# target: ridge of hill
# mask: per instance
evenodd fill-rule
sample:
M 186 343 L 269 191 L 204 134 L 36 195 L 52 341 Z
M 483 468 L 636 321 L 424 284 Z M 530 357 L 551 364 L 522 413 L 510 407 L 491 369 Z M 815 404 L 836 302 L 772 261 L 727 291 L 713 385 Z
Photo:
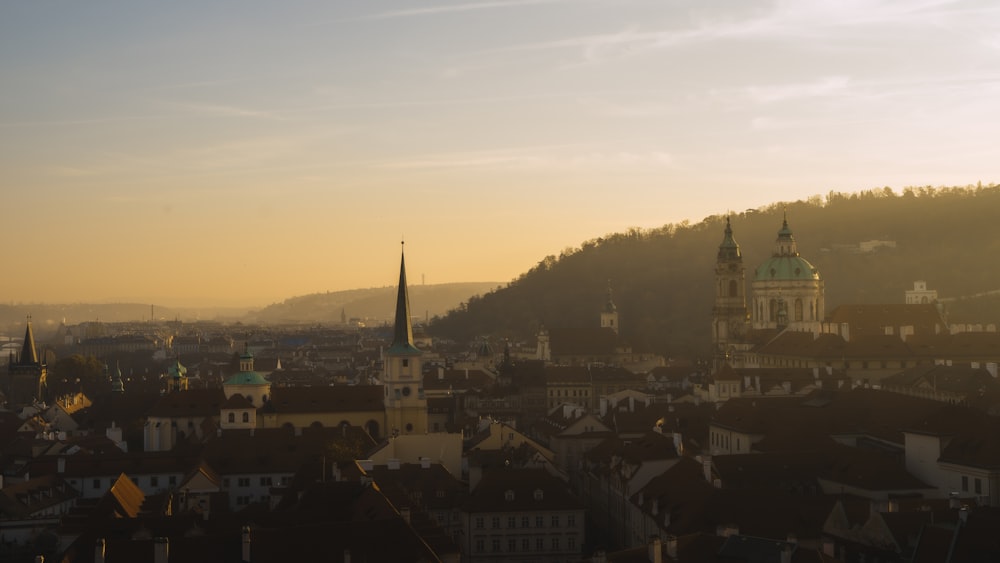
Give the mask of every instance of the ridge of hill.
M 359 289 L 313 294 L 290 298 L 280 303 L 267 306 L 249 315 L 248 320 L 266 324 L 312 322 L 333 323 L 340 322 L 342 314 L 348 318 L 388 323 L 393 317 L 398 287 L 394 285 L 375 288 Z M 426 319 L 444 314 L 472 296 L 484 293 L 503 285 L 498 282 L 458 282 L 430 285 L 408 285 L 412 314 Z
M 1000 287 L 1000 236 L 995 215 L 1000 208 L 1000 185 L 947 188 L 906 188 L 900 194 L 886 187 L 850 194 L 831 192 L 827 195 L 730 214 L 735 240 L 740 244 L 745 268 L 748 297 L 755 268 L 770 256 L 785 213 L 801 255 L 813 264 L 825 281 L 827 314 L 839 305 L 857 303 L 901 303 L 914 281 L 923 280 L 943 298 L 956 298 L 948 304 L 949 322 L 1000 323 L 1000 297 L 990 292 Z M 703 358 L 708 356 L 716 254 L 723 237 L 726 215 L 712 215 L 695 224 L 684 222 L 649 230 L 633 229 L 588 241 L 557 256 L 548 256 L 508 285 L 471 299 L 430 324 L 432 334 L 454 338 L 486 335 L 529 340 L 541 326 L 597 327 L 610 282 L 619 313 L 622 338 L 637 350 L 652 351 L 671 357 Z
M 26 315 L 31 315 L 37 335 L 47 335 L 58 329 L 60 323 L 75 324 L 85 322 L 147 322 L 154 314 L 157 319 L 185 321 L 242 322 L 269 324 L 287 324 L 310 323 L 335 324 L 340 322 L 342 310 L 348 318 L 356 318 L 372 323 L 390 322 L 394 313 L 397 286 L 347 290 L 297 296 L 250 312 L 245 308 L 194 308 L 154 306 L 152 310 L 149 304 L 129 303 L 86 304 L 0 304 L 0 335 L 4 332 L 16 337 L 23 335 Z M 408 287 L 413 315 L 425 318 L 444 314 L 472 296 L 500 287 L 500 282 L 460 282 L 428 285 L 413 285 Z

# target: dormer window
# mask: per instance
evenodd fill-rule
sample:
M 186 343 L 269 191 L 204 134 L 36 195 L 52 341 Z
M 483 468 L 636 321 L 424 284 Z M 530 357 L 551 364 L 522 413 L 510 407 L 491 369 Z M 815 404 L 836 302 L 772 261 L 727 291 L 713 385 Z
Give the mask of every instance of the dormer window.
M 536 489 L 534 492 L 534 500 L 539 501 L 543 500 L 543 491 L 540 489 Z
M 513 501 L 515 496 L 513 490 L 508 490 L 506 491 L 505 492 L 505 500 L 508 501 Z

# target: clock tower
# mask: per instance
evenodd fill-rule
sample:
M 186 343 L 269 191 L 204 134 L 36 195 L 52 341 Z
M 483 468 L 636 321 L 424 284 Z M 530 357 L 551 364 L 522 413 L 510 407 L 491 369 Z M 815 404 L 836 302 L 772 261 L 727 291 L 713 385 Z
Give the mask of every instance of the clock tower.
M 393 341 L 383 360 L 384 368 L 383 380 L 386 423 L 385 427 L 389 436 L 409 434 L 425 434 L 428 430 L 427 402 L 424 395 L 421 351 L 414 346 L 413 334 L 405 272 L 405 254 L 402 254 L 395 314 L 394 334 Z

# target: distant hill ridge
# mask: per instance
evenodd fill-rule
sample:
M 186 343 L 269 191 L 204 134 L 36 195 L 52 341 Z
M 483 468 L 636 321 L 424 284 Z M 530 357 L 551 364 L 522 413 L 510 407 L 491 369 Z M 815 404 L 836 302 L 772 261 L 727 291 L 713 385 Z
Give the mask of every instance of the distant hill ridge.
M 775 204 L 730 215 L 735 238 L 742 248 L 748 295 L 755 268 L 770 256 L 785 213 L 801 254 L 817 268 L 825 282 L 827 312 L 844 303 L 901 303 L 914 281 L 923 280 L 943 298 L 982 295 L 948 302 L 949 322 L 1000 324 L 1000 297 L 991 292 L 1000 286 L 1000 234 L 997 217 L 1000 206 L 1000 185 L 950 188 L 908 188 L 898 194 L 887 187 L 849 194 L 835 192 L 801 201 Z M 659 352 L 669 356 L 705 357 L 708 353 L 716 255 L 724 234 L 725 215 L 713 215 L 697 223 L 669 224 L 657 229 L 635 229 L 586 241 L 578 248 L 543 258 L 536 266 L 505 287 L 471 299 L 453 312 L 431 322 L 431 333 L 445 336 L 492 335 L 529 340 L 540 326 L 597 326 L 610 279 L 620 318 L 621 335 L 634 349 Z
M 390 321 L 395 307 L 396 286 L 356 289 L 299 296 L 249 312 L 246 308 L 218 308 L 206 307 L 194 308 L 153 306 L 152 312 L 149 304 L 127 303 L 97 304 L 34 304 L 0 305 L 0 331 L 18 337 L 23 334 L 26 315 L 30 314 L 37 331 L 42 334 L 53 331 L 65 319 L 68 324 L 96 321 L 109 322 L 148 322 L 152 313 L 158 319 L 192 321 L 252 322 L 269 324 L 286 323 L 312 323 L 335 324 L 340 322 L 342 310 L 348 318 L 358 318 L 377 323 Z M 484 293 L 499 286 L 501 282 L 462 282 L 454 283 L 408 286 L 413 315 L 420 317 L 432 317 L 444 314 L 472 296 Z

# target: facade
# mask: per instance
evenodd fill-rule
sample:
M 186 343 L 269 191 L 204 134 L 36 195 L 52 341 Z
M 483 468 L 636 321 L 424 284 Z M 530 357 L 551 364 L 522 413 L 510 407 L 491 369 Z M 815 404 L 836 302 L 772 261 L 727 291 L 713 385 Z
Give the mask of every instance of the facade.
M 510 562 L 534 562 L 579 561 L 585 541 L 585 511 L 583 505 L 575 499 L 563 482 L 542 469 L 523 469 L 506 468 L 486 472 L 463 506 L 465 544 L 463 548 L 470 563 L 497 561 Z

